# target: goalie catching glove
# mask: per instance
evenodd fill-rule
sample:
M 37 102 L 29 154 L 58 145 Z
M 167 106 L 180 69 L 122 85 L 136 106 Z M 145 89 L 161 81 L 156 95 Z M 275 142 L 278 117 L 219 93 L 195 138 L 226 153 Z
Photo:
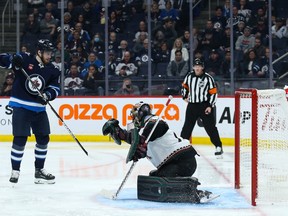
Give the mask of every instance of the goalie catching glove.
M 110 135 L 115 142 L 116 144 L 121 145 L 121 140 L 125 140 L 127 143 L 127 132 L 120 128 L 119 123 L 119 121 L 113 118 L 109 120 L 103 125 L 102 130 L 103 135 L 107 135 L 110 134 Z

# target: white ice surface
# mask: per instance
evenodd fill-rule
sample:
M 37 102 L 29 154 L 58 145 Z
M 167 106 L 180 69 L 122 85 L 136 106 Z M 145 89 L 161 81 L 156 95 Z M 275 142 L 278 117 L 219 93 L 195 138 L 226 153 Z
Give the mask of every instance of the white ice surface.
M 233 147 L 224 147 L 224 157 L 222 160 L 214 158 L 214 147 L 210 145 L 200 145 L 194 146 L 201 156 L 197 157 L 198 168 L 194 176 L 198 178 L 201 183 L 200 187 L 222 195 L 209 203 L 200 205 L 185 203 L 163 203 L 137 200 L 136 188 L 138 175 L 147 175 L 153 167 L 145 158 L 138 162 L 116 200 L 112 200 L 103 196 L 104 189 L 112 194 L 116 192 L 131 165 L 125 163 L 128 145 L 119 146 L 113 143 L 81 143 L 90 155 L 86 156 L 77 143 L 70 142 L 68 143 L 50 143 L 45 169 L 56 176 L 56 183 L 52 185 L 34 185 L 34 143 L 27 143 L 21 168 L 21 172 L 18 184 L 13 186 L 8 181 L 11 172 L 10 157 L 11 143 L 0 143 L 0 216 L 90 216 L 94 215 L 105 216 L 151 216 L 184 216 L 188 215 L 195 216 L 221 216 L 284 216 L 288 215 L 288 207 L 279 204 L 251 207 L 249 201 L 245 195 L 233 189 L 234 169 Z

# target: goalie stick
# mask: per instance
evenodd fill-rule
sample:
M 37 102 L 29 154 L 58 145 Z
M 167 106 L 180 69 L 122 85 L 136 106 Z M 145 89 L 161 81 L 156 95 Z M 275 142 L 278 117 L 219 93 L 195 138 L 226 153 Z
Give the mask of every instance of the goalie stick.
M 115 193 L 111 195 L 109 192 L 109 191 L 104 190 L 103 189 L 101 193 L 106 197 L 111 199 L 116 200 L 118 196 L 118 195 L 122 189 L 128 178 L 132 172 L 132 171 L 135 166 L 137 162 L 138 161 L 133 161 L 133 162 L 125 176 L 116 192 L 117 193 Z M 148 143 L 160 120 L 162 113 L 165 110 L 163 109 L 160 113 L 157 120 L 154 125 L 145 141 L 146 145 Z M 165 107 L 167 107 L 173 98 L 172 94 L 171 96 L 170 94 L 166 103 L 165 102 Z
M 88 157 L 88 153 L 85 148 L 84 148 L 76 137 L 69 128 L 61 117 L 50 103 L 50 102 L 46 100 L 43 94 L 34 83 L 29 76 L 26 71 L 22 68 L 21 69 L 22 73 L 24 74 L 31 84 L 36 90 L 38 94 L 50 107 L 53 112 L 57 117 L 63 124 L 64 126 L 72 137 L 77 143 L 81 148 Z

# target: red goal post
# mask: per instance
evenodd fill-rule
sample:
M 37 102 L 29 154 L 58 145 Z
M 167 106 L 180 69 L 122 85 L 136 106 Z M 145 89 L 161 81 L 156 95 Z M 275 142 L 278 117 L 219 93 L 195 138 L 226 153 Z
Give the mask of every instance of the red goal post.
M 288 119 L 288 104 L 285 91 L 280 89 L 256 90 L 258 89 L 240 89 L 235 92 L 235 183 L 234 185 L 236 189 L 240 189 L 250 199 L 253 206 L 256 206 L 256 203 L 266 203 L 287 202 L 288 200 Z

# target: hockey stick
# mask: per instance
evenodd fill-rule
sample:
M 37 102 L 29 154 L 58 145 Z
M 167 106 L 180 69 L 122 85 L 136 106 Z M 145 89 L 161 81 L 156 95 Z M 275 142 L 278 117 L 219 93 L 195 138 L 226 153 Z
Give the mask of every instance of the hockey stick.
M 138 161 L 133 161 L 133 162 L 124 178 L 115 194 L 114 194 L 110 197 L 114 200 L 117 199 L 118 195 L 122 189 L 127 180 L 131 173 L 137 162 Z M 165 110 L 163 109 L 159 115 L 158 118 L 145 141 L 146 145 L 148 143 L 155 130 L 160 120 L 162 113 Z M 171 95 L 169 95 L 168 99 L 165 105 L 166 108 L 174 97 Z M 109 197 L 108 192 L 105 191 L 104 194 L 105 192 L 106 197 Z
M 50 107 L 53 112 L 62 123 L 69 133 L 81 148 L 88 157 L 88 152 L 86 150 L 81 144 L 79 141 L 72 132 L 61 117 L 53 107 L 50 103 L 51 102 L 47 101 L 46 100 L 43 94 L 38 88 L 35 84 L 31 79 L 27 73 L 22 67 L 21 70 L 23 74 L 24 74 L 31 84 L 32 84 L 33 88 L 35 88 L 39 96 L 45 101 L 46 101 L 47 103 Z

